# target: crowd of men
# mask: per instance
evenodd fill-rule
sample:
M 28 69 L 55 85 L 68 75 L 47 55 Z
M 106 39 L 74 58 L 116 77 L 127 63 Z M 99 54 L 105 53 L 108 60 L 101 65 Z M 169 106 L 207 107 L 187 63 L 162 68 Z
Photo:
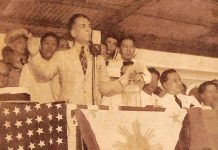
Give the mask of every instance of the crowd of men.
M 0 87 L 23 87 L 27 88 L 31 96 L 31 100 L 42 103 L 58 101 L 67 101 L 76 104 L 84 104 L 88 105 L 92 104 L 92 81 L 93 61 L 92 57 L 93 49 L 90 49 L 91 27 L 90 21 L 88 17 L 82 14 L 76 14 L 71 17 L 68 25 L 68 29 L 74 40 L 74 44 L 70 47 L 67 40 L 58 36 L 54 33 L 50 32 L 43 35 L 40 40 L 40 46 L 37 53 L 30 47 L 32 38 L 30 33 L 25 29 L 21 28 L 14 29 L 8 32 L 5 37 L 5 42 L 6 46 L 2 49 L 2 59 L 0 63 Z M 182 81 L 180 76 L 175 69 L 167 69 L 162 74 L 154 68 L 150 68 L 141 60 L 137 58 L 137 52 L 135 48 L 135 39 L 131 36 L 126 36 L 119 40 L 113 35 L 108 35 L 105 41 L 101 46 L 101 55 L 97 56 L 96 75 L 96 104 L 108 105 L 112 107 L 117 106 L 133 106 L 142 107 L 149 106 L 159 107 L 161 106 L 171 110 L 183 108 L 190 109 L 188 108 L 197 107 L 205 109 L 218 109 L 218 80 L 216 79 L 202 83 L 199 87 L 194 87 L 188 94 L 186 86 Z M 158 85 L 160 80 L 161 86 Z

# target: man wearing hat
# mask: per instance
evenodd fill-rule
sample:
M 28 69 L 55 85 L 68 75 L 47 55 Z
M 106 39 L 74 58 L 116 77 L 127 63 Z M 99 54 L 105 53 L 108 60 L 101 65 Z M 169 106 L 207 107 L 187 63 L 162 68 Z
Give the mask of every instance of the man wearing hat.
M 19 81 L 20 75 L 23 65 L 27 62 L 29 54 L 27 47 L 28 31 L 25 29 L 21 28 L 18 28 L 11 30 L 7 33 L 5 37 L 5 41 L 6 47 L 2 50 L 4 54 L 3 57 L 3 63 L 5 63 L 10 71 L 9 70 L 8 82 L 7 86 L 14 87 L 19 86 Z

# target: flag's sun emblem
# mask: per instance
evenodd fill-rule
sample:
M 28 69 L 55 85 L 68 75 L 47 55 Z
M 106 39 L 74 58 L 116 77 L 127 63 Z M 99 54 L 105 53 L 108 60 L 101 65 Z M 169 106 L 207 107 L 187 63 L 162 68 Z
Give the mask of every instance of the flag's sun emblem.
M 117 150 L 161 150 L 163 149 L 161 145 L 159 144 L 154 144 L 154 145 L 150 143 L 150 140 L 155 136 L 153 132 L 154 130 L 149 128 L 144 134 L 144 136 L 141 132 L 141 128 L 140 124 L 137 120 L 132 123 L 133 131 L 133 133 L 132 133 L 125 127 L 121 127 L 120 125 L 119 130 L 120 134 L 122 134 L 125 138 L 126 136 L 126 142 L 117 142 L 112 146 Z

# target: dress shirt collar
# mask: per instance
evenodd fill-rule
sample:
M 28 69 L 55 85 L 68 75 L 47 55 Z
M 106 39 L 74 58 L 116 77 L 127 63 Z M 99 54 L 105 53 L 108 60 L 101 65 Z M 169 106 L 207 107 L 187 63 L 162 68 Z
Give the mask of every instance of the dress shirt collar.
M 78 51 L 79 52 L 80 52 L 82 45 L 84 48 L 84 50 L 88 50 L 88 44 L 86 45 L 81 44 L 77 42 L 75 42 L 74 46 Z

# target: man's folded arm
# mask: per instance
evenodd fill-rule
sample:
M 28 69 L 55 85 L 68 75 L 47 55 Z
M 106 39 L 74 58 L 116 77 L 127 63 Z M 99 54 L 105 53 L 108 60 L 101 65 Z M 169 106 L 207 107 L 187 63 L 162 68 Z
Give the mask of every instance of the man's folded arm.
M 32 68 L 32 69 L 34 73 L 37 77 L 39 79 L 47 80 L 47 81 L 52 79 L 58 72 L 58 69 L 62 60 L 61 61 L 60 55 L 57 54 L 59 53 L 55 53 L 53 57 L 48 61 L 44 60 L 39 53 L 37 54 L 31 59 L 30 63 L 29 63 Z

